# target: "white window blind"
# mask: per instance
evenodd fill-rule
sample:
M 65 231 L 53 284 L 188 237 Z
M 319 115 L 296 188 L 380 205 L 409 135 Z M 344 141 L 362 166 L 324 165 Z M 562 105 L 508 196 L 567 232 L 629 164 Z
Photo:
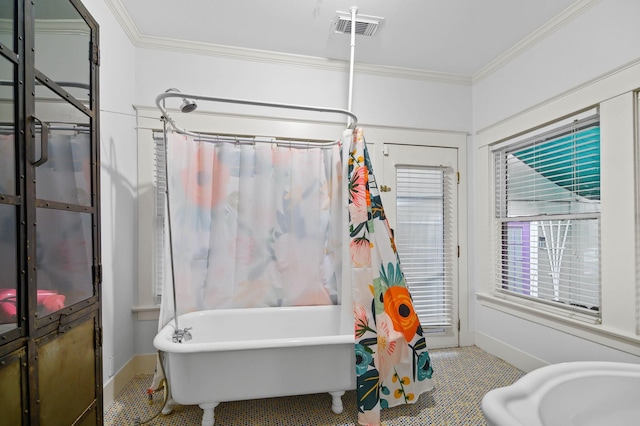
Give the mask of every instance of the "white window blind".
M 454 239 L 452 216 L 453 212 L 452 187 L 454 171 L 450 168 L 432 168 L 412 166 L 398 166 L 396 170 L 397 202 L 395 241 L 403 272 L 413 299 L 415 309 L 423 326 L 428 329 L 453 326 L 453 270 L 457 253 L 457 243 Z
M 155 146 L 154 171 L 155 181 L 155 202 L 154 255 L 154 286 L 153 290 L 154 299 L 159 303 L 161 298 L 165 271 L 165 260 L 164 256 L 165 240 L 166 212 L 166 195 L 167 181 L 165 159 L 165 142 L 163 133 L 154 131 L 153 135 Z
M 498 246 L 496 291 L 544 302 L 592 317 L 599 316 L 600 302 L 600 142 L 599 116 L 594 115 L 549 130 L 511 145 L 504 145 L 494 153 L 495 165 L 496 230 Z

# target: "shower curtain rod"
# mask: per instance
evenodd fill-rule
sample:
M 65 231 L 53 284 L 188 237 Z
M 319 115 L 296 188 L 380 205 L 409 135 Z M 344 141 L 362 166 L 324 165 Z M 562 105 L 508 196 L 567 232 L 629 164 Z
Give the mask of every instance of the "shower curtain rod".
M 187 134 L 198 136 L 198 134 L 181 128 L 175 124 L 173 120 L 169 115 L 163 104 L 164 99 L 169 98 L 181 98 L 226 103 L 268 107 L 299 110 L 342 114 L 351 117 L 352 121 L 347 128 L 354 129 L 357 124 L 357 119 L 356 115 L 349 111 L 343 109 L 291 104 L 277 103 L 229 98 L 210 97 L 201 95 L 189 94 L 169 89 L 172 91 L 167 91 L 157 96 L 155 103 L 162 113 L 163 118 L 167 120 L 177 132 Z
M 296 139 L 284 139 L 268 137 L 239 136 L 235 135 L 224 135 L 205 132 L 190 132 L 194 137 L 194 141 L 199 142 L 227 143 L 234 144 L 256 145 L 258 143 L 275 144 L 279 146 L 304 148 L 319 147 L 323 148 L 332 146 L 340 143 L 341 141 Z M 156 132 L 160 134 L 163 138 L 165 131 L 149 127 L 138 127 L 138 129 L 143 129 L 152 130 L 155 138 Z

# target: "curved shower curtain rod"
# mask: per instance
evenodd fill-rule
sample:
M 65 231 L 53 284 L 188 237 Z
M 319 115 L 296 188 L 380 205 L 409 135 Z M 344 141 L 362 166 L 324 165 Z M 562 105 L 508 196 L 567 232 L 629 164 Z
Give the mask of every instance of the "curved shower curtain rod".
M 167 98 L 178 98 L 237 104 L 278 108 L 299 110 L 321 112 L 336 113 L 345 115 L 351 118 L 351 122 L 347 128 L 354 129 L 358 123 L 356 115 L 349 111 L 343 109 L 290 104 L 257 101 L 240 99 L 212 97 L 200 95 L 190 94 L 180 92 L 175 89 L 170 89 L 157 96 L 155 103 L 162 113 L 163 118 L 169 122 L 175 130 L 180 133 L 196 135 L 195 134 L 179 127 L 175 123 L 168 113 L 163 104 L 163 100 Z
M 357 119 L 356 115 L 346 110 L 334 108 L 289 104 L 265 102 L 239 99 L 213 97 L 183 93 L 172 87 L 156 97 L 155 103 L 162 114 L 165 136 L 166 138 L 166 124 L 167 122 L 179 133 L 195 136 L 202 136 L 199 134 L 178 127 L 168 113 L 164 105 L 165 98 L 182 98 L 184 102 L 181 108 L 184 112 L 192 112 L 196 107 L 194 100 L 200 100 L 216 102 L 268 107 L 299 110 L 319 112 L 337 113 L 348 116 L 351 120 L 348 126 L 348 129 L 354 130 L 357 124 Z M 172 266 L 171 271 L 171 278 L 173 294 L 175 329 L 173 337 L 174 342 L 184 342 L 192 338 L 189 328 L 180 329 L 178 322 L 178 313 L 176 295 L 174 270 L 173 269 L 174 258 L 171 225 L 171 210 L 169 207 L 169 190 L 168 185 L 165 188 L 167 208 L 167 217 L 169 225 L 168 233 L 169 239 L 169 248 L 170 262 Z M 164 153 L 164 164 L 166 176 L 168 171 L 167 151 L 165 148 Z

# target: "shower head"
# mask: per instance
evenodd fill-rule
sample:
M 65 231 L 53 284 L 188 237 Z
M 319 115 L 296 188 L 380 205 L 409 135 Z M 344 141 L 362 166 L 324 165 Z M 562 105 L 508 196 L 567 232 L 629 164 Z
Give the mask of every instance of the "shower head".
M 183 101 L 180 107 L 181 112 L 185 113 L 189 113 L 197 109 L 197 105 L 195 101 L 189 99 L 183 98 Z M 172 92 L 180 93 L 180 90 L 179 90 L 175 88 L 170 88 L 165 91 L 165 93 Z M 163 100 L 163 107 L 164 105 L 164 98 Z
M 197 105 L 195 101 L 189 99 L 183 98 L 183 102 L 180 107 L 181 111 L 184 113 L 189 113 L 197 109 Z

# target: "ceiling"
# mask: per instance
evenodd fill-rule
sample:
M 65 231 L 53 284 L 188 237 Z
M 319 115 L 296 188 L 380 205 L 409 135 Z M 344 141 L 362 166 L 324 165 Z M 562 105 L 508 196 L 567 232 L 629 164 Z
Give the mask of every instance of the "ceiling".
M 350 39 L 348 35 L 335 33 L 337 11 L 349 12 L 356 5 L 359 18 L 365 15 L 384 18 L 373 36 L 356 36 L 355 59 L 356 63 L 397 67 L 472 77 L 503 54 L 518 45 L 546 25 L 589 1 L 584 0 L 270 0 L 110 0 L 119 4 L 119 10 L 140 35 L 249 49 L 348 61 L 350 56 Z

